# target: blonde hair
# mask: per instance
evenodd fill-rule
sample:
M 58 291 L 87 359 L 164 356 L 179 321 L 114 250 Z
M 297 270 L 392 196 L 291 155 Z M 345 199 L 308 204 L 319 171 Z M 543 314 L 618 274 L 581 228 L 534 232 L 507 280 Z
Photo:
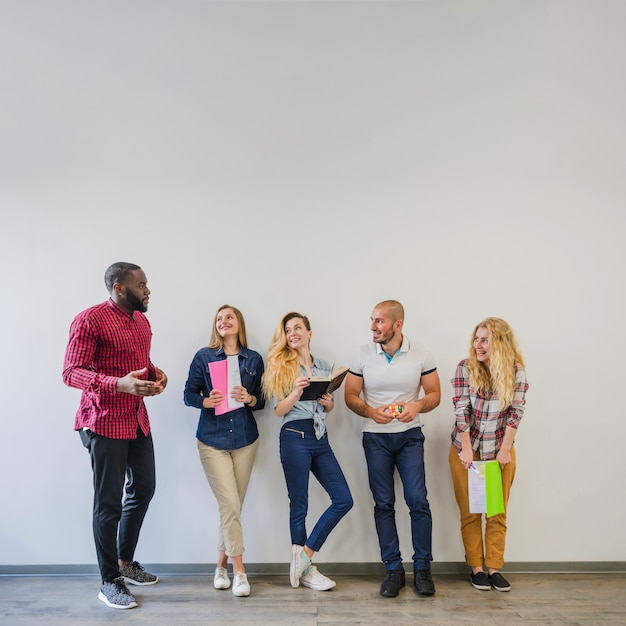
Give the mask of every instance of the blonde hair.
M 516 380 L 515 369 L 516 365 L 523 367 L 524 363 L 513 330 L 507 322 L 500 318 L 488 317 L 474 327 L 470 342 L 469 357 L 467 362 L 471 383 L 476 391 L 484 394 L 495 392 L 501 403 L 501 411 L 512 405 Z M 489 333 L 489 361 L 488 366 L 477 359 L 474 342 L 478 328 L 486 328 Z
M 300 375 L 300 369 L 297 351 L 288 345 L 285 330 L 286 324 L 292 319 L 298 318 L 302 320 L 307 330 L 311 330 L 310 322 L 306 316 L 296 312 L 290 312 L 283 317 L 276 329 L 268 349 L 265 371 L 262 380 L 262 389 L 267 398 L 272 397 L 282 399 L 292 393 L 295 380 Z
M 232 310 L 238 321 L 239 330 L 238 331 L 238 342 L 241 347 L 247 348 L 247 337 L 245 323 L 243 316 L 240 310 L 228 304 L 221 305 L 216 312 L 214 317 L 210 341 L 208 345 L 209 348 L 220 349 L 223 347 L 223 339 L 216 330 L 217 317 L 221 311 L 228 308 Z

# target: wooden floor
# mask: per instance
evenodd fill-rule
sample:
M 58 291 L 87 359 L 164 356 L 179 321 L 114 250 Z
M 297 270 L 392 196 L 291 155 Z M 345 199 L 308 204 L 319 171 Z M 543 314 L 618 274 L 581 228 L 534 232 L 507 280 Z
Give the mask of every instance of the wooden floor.
M 463 575 L 436 575 L 437 594 L 430 598 L 419 597 L 413 592 L 411 576 L 407 577 L 407 586 L 396 599 L 383 598 L 378 594 L 380 576 L 335 576 L 338 585 L 332 591 L 316 592 L 306 588 L 292 589 L 287 576 L 271 575 L 249 576 L 253 593 L 247 598 L 235 598 L 230 590 L 217 591 L 212 588 L 212 577 L 199 575 L 163 575 L 155 586 L 131 587 L 140 605 L 130 610 L 112 610 L 98 600 L 99 580 L 97 576 L 0 576 L 0 623 L 12 626 L 37 624 L 66 625 L 142 624 L 175 626 L 181 624 L 213 624 L 259 626 L 371 624 L 382 625 L 413 625 L 418 624 L 459 626 L 465 624 L 509 626 L 513 624 L 558 625 L 626 624 L 626 573 L 590 574 L 542 574 L 509 574 L 513 590 L 507 593 L 474 590 Z

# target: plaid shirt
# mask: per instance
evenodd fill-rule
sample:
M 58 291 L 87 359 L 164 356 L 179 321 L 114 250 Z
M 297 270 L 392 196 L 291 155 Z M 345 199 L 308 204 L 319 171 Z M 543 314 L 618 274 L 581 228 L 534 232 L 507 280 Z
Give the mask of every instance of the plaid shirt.
M 65 384 L 83 390 L 75 421 L 74 430 L 87 428 L 99 435 L 115 439 L 135 439 L 138 425 L 146 436 L 150 431 L 150 424 L 143 397 L 116 392 L 117 380 L 132 371 L 148 367 L 148 371 L 144 378 L 156 380 L 156 370 L 149 357 L 152 333 L 150 325 L 146 317 L 139 311 L 127 312 L 110 299 L 78 314 L 72 322 L 64 361 L 63 380 Z
M 502 443 L 507 426 L 517 429 L 524 413 L 525 403 L 525 394 L 528 389 L 525 371 L 522 367 L 515 365 L 515 385 L 513 401 L 511 405 L 504 410 L 500 410 L 500 401 L 495 392 L 484 394 L 479 394 L 471 387 L 467 361 L 463 360 L 458 364 L 455 376 L 451 381 L 453 388 L 453 402 L 455 410 L 456 422 L 451 438 L 456 447 L 462 449 L 460 433 L 469 430 L 472 447 L 474 451 L 479 450 L 481 459 L 486 460 L 495 459 Z

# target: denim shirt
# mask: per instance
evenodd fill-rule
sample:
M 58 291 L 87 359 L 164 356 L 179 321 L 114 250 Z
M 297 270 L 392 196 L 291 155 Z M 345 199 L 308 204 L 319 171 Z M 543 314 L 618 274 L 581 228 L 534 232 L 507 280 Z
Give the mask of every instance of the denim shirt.
M 309 419 L 313 420 L 316 428 L 316 435 L 318 439 L 326 432 L 325 419 L 326 413 L 324 407 L 316 400 L 297 401 L 292 409 L 285 414 L 282 419 L 282 425 L 296 420 Z M 312 376 L 329 376 L 331 372 L 331 366 L 325 361 L 314 357 L 312 367 Z M 300 376 L 308 376 L 305 366 L 300 365 Z M 272 398 L 274 409 L 282 398 Z
M 208 363 L 227 359 L 223 348 L 215 349 L 206 347 L 199 350 L 195 355 L 190 366 L 188 378 L 184 390 L 184 401 L 187 406 L 201 409 L 196 435 L 197 439 L 206 445 L 223 450 L 235 450 L 251 444 L 258 438 L 259 434 L 253 411 L 264 409 L 265 401 L 261 389 L 261 379 L 264 372 L 263 360 L 259 353 L 246 348 L 240 348 L 238 359 L 242 386 L 252 395 L 256 396 L 256 403 L 252 409 L 247 405 L 217 416 L 214 408 L 202 408 L 203 398 L 208 396 L 213 388 Z M 220 390 L 225 394 L 227 390 Z

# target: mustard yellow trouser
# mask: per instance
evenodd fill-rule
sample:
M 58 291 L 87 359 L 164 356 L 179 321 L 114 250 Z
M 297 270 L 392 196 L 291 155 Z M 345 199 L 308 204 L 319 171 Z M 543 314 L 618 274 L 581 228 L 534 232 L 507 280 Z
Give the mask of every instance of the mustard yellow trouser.
M 503 568 L 507 526 L 506 521 L 506 513 L 510 491 L 514 478 L 516 467 L 516 458 L 514 446 L 511 450 L 511 462 L 502 469 L 502 478 L 504 505 L 505 513 L 485 518 L 485 529 L 483 542 L 483 515 L 469 513 L 468 478 L 467 471 L 458 459 L 458 451 L 455 445 L 451 445 L 449 456 L 449 461 L 456 500 L 460 511 L 461 532 L 465 551 L 465 559 L 468 566 L 473 567 L 478 567 L 482 566 L 498 570 Z M 480 460 L 479 452 L 475 452 L 474 459 Z

